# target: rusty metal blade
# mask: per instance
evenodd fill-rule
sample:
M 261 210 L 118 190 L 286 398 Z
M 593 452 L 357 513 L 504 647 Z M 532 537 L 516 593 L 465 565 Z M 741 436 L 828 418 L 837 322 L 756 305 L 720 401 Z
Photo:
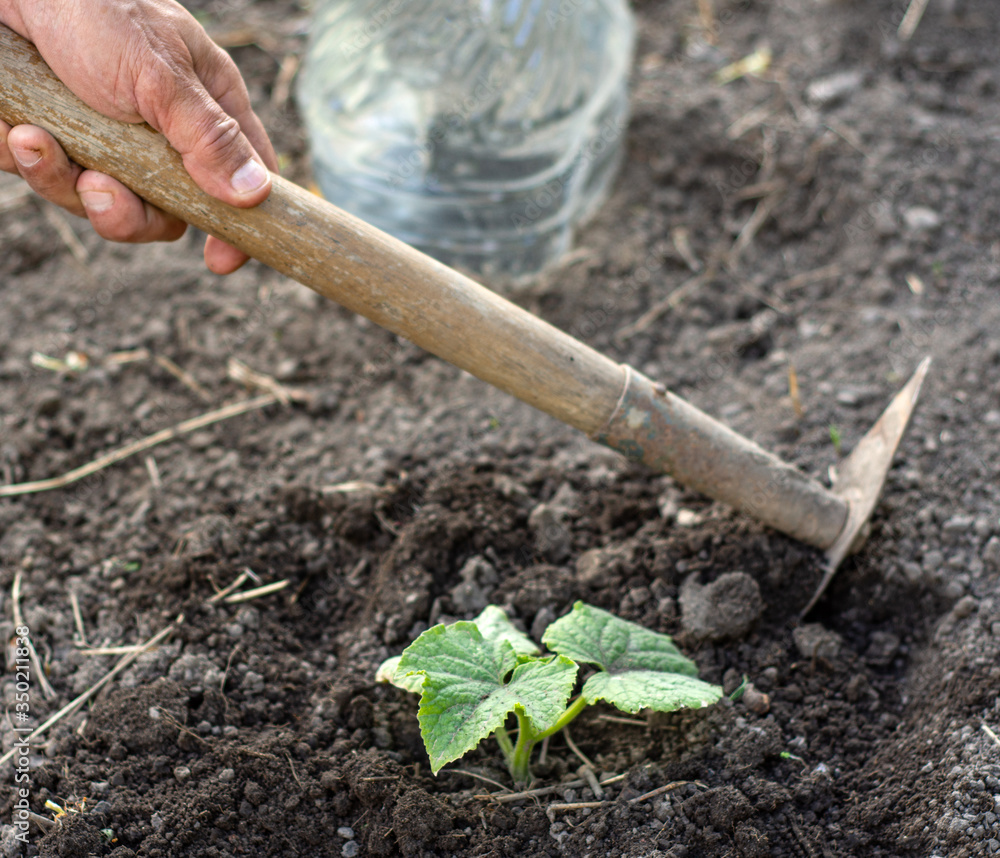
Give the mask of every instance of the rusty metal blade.
M 910 419 L 931 361 L 931 357 L 925 357 L 912 377 L 896 396 L 874 425 L 837 469 L 831 492 L 848 503 L 848 517 L 843 529 L 826 553 L 825 573 L 821 583 L 801 615 L 807 614 L 816 604 L 830 583 L 841 562 L 850 554 L 858 550 L 867 536 L 869 520 L 878 501 L 896 450 Z

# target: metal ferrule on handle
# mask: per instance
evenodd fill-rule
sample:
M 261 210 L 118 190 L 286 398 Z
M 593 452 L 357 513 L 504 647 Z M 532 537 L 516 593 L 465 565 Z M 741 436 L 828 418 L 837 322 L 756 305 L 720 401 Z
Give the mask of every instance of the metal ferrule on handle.
M 625 366 L 625 387 L 615 410 L 604 427 L 591 438 L 654 470 L 672 475 L 680 483 L 726 503 L 760 521 L 803 542 L 825 549 L 834 543 L 847 521 L 848 504 L 813 480 L 630 367 Z

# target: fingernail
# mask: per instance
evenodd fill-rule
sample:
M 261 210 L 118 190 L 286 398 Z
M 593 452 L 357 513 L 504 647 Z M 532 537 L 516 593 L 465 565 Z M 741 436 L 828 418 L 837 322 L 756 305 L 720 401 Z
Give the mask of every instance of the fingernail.
M 39 150 L 13 148 L 13 154 L 15 158 L 22 167 L 28 168 L 32 167 L 42 159 L 42 154 Z
M 86 210 L 93 213 L 102 213 L 108 211 L 112 206 L 114 202 L 114 196 L 110 192 L 90 191 L 80 192 L 80 198 Z
M 269 178 L 268 173 L 264 166 L 255 160 L 251 159 L 234 173 L 231 179 L 231 184 L 236 193 L 247 194 L 257 191 L 266 184 Z

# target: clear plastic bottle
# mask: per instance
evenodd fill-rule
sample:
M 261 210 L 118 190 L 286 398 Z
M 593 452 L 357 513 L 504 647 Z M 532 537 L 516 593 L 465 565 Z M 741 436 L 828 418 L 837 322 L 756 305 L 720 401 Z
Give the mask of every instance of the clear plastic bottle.
M 620 160 L 628 117 L 627 83 L 634 43 L 634 22 L 626 0 L 317 0 L 312 37 L 298 86 L 298 98 L 310 139 L 315 178 L 325 198 L 448 264 L 489 276 L 518 278 L 540 271 L 569 248 L 573 227 L 593 212 L 605 195 Z

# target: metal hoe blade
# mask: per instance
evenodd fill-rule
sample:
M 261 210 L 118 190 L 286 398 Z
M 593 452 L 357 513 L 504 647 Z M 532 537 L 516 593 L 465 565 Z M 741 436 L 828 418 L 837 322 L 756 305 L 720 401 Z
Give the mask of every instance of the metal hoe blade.
M 921 362 L 913 376 L 893 400 L 874 425 L 837 469 L 832 488 L 833 493 L 848 504 L 848 517 L 843 529 L 833 544 L 826 551 L 825 573 L 819 586 L 800 616 L 807 614 L 816 604 L 830 583 L 841 562 L 850 554 L 858 550 L 868 535 L 869 521 L 882 490 L 897 447 L 904 433 L 918 398 L 922 383 L 932 360 L 928 357 Z

